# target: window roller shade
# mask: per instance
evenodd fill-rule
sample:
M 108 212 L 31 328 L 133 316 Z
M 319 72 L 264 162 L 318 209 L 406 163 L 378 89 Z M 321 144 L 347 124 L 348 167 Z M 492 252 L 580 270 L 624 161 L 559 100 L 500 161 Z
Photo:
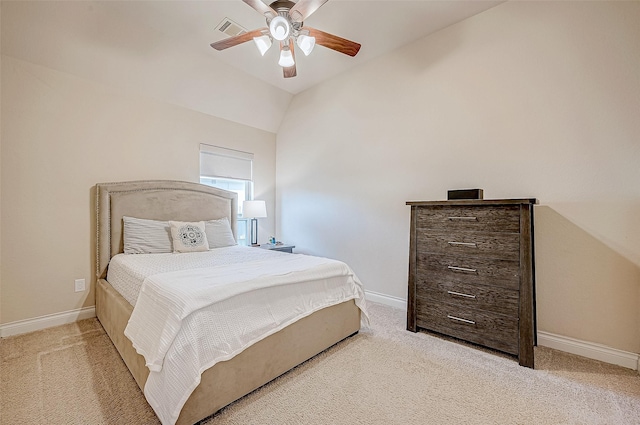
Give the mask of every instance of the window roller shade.
M 225 178 L 252 181 L 252 168 L 253 154 L 245 152 L 213 146 L 212 145 L 200 144 L 200 175 L 204 177 L 215 178 Z

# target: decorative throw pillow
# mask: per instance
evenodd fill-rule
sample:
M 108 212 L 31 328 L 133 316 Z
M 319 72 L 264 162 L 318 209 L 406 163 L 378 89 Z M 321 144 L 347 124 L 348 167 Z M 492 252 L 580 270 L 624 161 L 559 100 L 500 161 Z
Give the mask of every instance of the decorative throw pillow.
M 187 222 L 169 221 L 173 243 L 173 252 L 191 252 L 206 251 L 210 248 L 205 230 L 205 225 L 203 221 L 197 222 Z
M 230 226 L 229 220 L 225 217 L 220 219 L 207 221 L 205 223 L 205 231 L 208 241 L 210 249 L 230 246 L 237 245 Z
M 173 251 L 171 234 L 169 222 L 137 218 L 125 216 L 123 218 L 124 225 L 123 228 L 124 252 L 126 254 L 170 253 Z

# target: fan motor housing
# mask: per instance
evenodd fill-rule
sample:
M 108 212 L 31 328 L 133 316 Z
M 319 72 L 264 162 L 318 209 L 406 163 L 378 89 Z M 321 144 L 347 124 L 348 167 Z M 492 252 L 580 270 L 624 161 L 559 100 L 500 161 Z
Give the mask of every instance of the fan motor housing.
M 287 13 L 295 4 L 294 2 L 286 0 L 277 0 L 269 5 L 269 6 L 278 12 L 286 11 Z
M 294 2 L 286 0 L 277 0 L 269 5 L 271 8 L 278 12 L 278 15 L 283 17 L 288 20 L 294 35 L 296 37 L 298 32 L 303 25 L 303 22 L 299 22 L 292 20 L 289 15 L 289 11 L 295 4 Z M 267 18 L 267 25 L 269 25 L 272 18 Z

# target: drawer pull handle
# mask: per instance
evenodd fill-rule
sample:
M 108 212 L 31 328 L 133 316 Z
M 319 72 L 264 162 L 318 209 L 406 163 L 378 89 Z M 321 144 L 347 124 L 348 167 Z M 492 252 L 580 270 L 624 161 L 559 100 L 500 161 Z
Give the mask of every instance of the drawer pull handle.
M 468 298 L 474 299 L 477 297 L 474 295 L 466 294 L 453 291 L 446 291 L 451 295 L 460 296 Z
M 478 271 L 475 269 L 467 268 L 451 266 L 448 266 L 448 269 L 452 271 L 457 271 L 471 273 L 475 273 Z
M 469 216 L 451 216 L 447 218 L 450 220 L 471 221 L 477 221 L 477 217 Z
M 452 246 L 461 246 L 477 248 L 477 244 L 476 243 L 472 243 L 460 242 L 449 241 L 448 244 L 450 244 Z
M 457 317 L 451 315 L 447 315 L 447 318 L 458 321 L 466 323 L 475 325 L 476 322 L 474 321 L 469 320 Z

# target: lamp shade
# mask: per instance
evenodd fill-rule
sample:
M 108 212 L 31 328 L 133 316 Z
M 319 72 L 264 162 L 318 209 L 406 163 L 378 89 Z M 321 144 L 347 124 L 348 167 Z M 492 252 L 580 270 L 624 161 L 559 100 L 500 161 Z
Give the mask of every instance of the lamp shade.
M 297 43 L 299 47 L 307 57 L 310 54 L 313 49 L 315 45 L 315 37 L 311 37 L 303 34 L 300 34 L 297 39 Z
M 292 55 L 291 51 L 289 47 L 284 47 L 281 51 L 280 58 L 278 63 L 281 67 L 285 67 L 286 68 L 295 65 L 295 62 Z
M 253 40 L 260 52 L 263 57 L 266 52 L 271 47 L 272 43 L 270 37 L 267 35 L 263 35 L 258 37 L 254 37 Z
M 290 29 L 289 22 L 284 17 L 280 16 L 276 16 L 276 17 L 272 19 L 269 25 L 269 29 L 272 36 L 274 39 L 281 41 L 285 40 L 290 34 Z
M 243 218 L 263 218 L 267 217 L 266 208 L 266 202 L 261 200 L 255 200 L 251 201 L 243 201 Z

